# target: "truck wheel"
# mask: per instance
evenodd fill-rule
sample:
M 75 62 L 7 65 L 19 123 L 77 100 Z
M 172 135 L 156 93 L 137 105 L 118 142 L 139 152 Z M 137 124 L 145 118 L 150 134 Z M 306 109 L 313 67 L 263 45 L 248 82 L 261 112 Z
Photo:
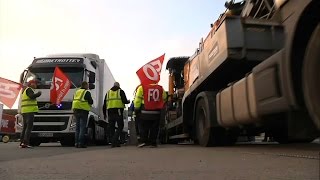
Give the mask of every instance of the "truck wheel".
M 197 137 L 198 143 L 202 146 L 210 146 L 212 145 L 211 140 L 212 142 L 212 135 L 211 137 L 212 131 L 210 126 L 209 128 L 207 123 L 210 121 L 209 116 L 209 110 L 207 106 L 206 107 L 205 102 L 202 97 L 198 102 L 197 104 L 196 115 L 196 125 Z
M 87 129 L 87 136 L 86 140 L 87 138 L 87 142 L 86 144 L 90 145 L 94 145 L 95 143 L 95 127 L 93 122 L 91 121 L 89 124 L 88 128 Z
M 95 140 L 95 144 L 100 146 L 101 145 L 108 145 L 109 142 L 108 137 L 108 131 L 106 130 L 108 130 L 106 126 L 104 129 L 104 138 L 100 140 Z
M 320 36 L 320 24 L 318 24 L 313 33 L 309 41 L 309 43 L 307 47 L 303 65 L 303 86 L 304 98 L 307 109 L 317 128 L 320 130 L 320 74 L 320 40 L 319 42 Z
M 197 95 L 201 97 L 197 103 L 196 108 L 196 121 L 195 119 L 196 125 L 195 124 L 196 130 L 196 135 L 198 143 L 202 146 L 223 145 L 223 144 L 225 140 L 225 129 L 221 127 L 214 127 L 214 125 L 213 124 L 217 116 L 216 115 L 216 111 L 214 93 L 212 92 L 202 92 Z

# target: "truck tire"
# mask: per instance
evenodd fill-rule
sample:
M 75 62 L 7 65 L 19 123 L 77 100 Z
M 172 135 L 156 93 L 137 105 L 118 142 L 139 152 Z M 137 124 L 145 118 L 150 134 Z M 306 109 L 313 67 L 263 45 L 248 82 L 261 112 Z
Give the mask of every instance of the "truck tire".
M 108 134 L 108 130 L 106 126 L 104 129 L 104 138 L 100 140 L 95 140 L 95 144 L 99 146 L 104 145 L 108 145 L 109 141 Z
M 202 92 L 197 96 L 201 98 L 197 101 L 196 110 L 196 120 L 195 118 L 196 126 L 195 124 L 196 130 L 196 135 L 199 145 L 207 147 L 210 146 L 218 146 L 230 144 L 230 140 L 228 135 L 227 135 L 226 131 L 223 127 L 219 127 L 216 122 L 217 114 L 216 115 L 215 93 L 213 92 Z
M 209 107 L 205 104 L 205 100 L 202 98 L 197 102 L 196 113 L 196 130 L 197 138 L 199 145 L 207 147 L 212 145 L 212 128 L 207 126 L 210 120 L 210 111 Z
M 302 78 L 303 82 L 303 86 L 304 98 L 307 109 L 316 126 L 319 131 L 320 129 L 320 74 L 320 40 L 319 42 L 320 36 L 320 23 L 319 23 L 313 32 L 306 49 L 306 52 L 303 64 L 303 76 Z
M 94 145 L 96 144 L 95 137 L 95 126 L 93 121 L 90 121 L 87 129 L 87 133 L 86 142 L 87 140 L 86 144 L 89 145 Z

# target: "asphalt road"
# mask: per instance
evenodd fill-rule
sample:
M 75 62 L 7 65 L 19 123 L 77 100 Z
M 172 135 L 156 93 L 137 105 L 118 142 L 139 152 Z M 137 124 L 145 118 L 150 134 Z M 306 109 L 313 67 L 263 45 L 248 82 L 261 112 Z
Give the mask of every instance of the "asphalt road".
M 58 144 L 43 144 L 39 147 L 31 149 L 22 149 L 18 148 L 18 143 L 11 142 L 6 144 L 0 142 L 0 179 L 5 180 L 26 179 L 30 180 L 34 179 L 49 180 L 54 179 L 58 180 L 67 179 L 91 179 L 95 180 L 104 179 L 157 179 L 161 180 L 174 179 L 180 180 L 207 179 L 235 179 L 239 180 L 254 179 L 277 179 L 320 180 L 320 175 L 319 168 L 320 162 L 319 157 L 320 143 L 283 145 L 275 144 L 264 144 L 260 143 L 252 144 L 239 144 L 229 147 L 215 147 L 205 148 L 194 145 L 161 145 L 157 148 L 137 148 L 134 146 L 124 146 L 120 148 L 111 148 L 107 146 L 88 147 L 87 149 L 78 149 L 71 147 L 62 147 Z

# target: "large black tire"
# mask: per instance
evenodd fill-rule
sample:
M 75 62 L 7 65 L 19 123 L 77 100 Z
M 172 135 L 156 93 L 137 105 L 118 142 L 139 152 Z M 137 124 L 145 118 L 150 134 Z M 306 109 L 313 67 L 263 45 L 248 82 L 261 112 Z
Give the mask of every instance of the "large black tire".
M 232 145 L 236 142 L 239 133 L 237 128 L 232 128 L 228 131 L 224 128 L 219 126 L 217 120 L 216 104 L 215 93 L 213 92 L 202 92 L 197 95 L 202 97 L 197 101 L 196 110 L 196 134 L 197 142 L 202 146 L 208 147 L 209 146 L 219 146 Z
M 313 120 L 316 126 L 320 131 L 320 24 L 318 24 L 313 33 L 310 39 L 307 47 L 305 56 L 303 64 L 303 86 L 304 98 L 306 106 L 310 115 Z
M 95 135 L 95 129 L 94 122 L 91 121 L 88 126 L 87 130 L 86 139 L 87 142 L 85 143 L 88 145 L 94 145 L 96 144 Z
M 95 144 L 100 146 L 101 145 L 108 145 L 109 143 L 109 137 L 108 133 L 109 135 L 108 129 L 106 126 L 104 129 L 104 136 L 103 140 L 95 140 Z
M 199 145 L 207 147 L 210 146 L 218 146 L 230 144 L 229 139 L 224 128 L 218 126 L 216 118 L 217 118 L 215 99 L 215 93 L 211 92 L 202 92 L 197 95 L 202 97 L 197 101 L 196 110 L 196 121 L 195 119 L 196 127 L 196 137 L 199 144 Z
M 196 130 L 197 138 L 199 145 L 207 147 L 213 145 L 213 142 L 212 129 L 208 124 L 210 121 L 210 117 L 211 115 L 209 107 L 206 104 L 204 99 L 202 98 L 197 102 L 196 111 Z

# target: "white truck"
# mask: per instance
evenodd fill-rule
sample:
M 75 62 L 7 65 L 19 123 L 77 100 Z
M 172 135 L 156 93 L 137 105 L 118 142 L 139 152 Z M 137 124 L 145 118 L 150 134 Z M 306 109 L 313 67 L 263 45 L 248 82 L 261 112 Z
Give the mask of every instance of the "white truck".
M 87 139 L 89 144 L 108 144 L 108 124 L 107 119 L 104 119 L 102 108 L 105 94 L 113 85 L 115 81 L 111 72 L 104 59 L 100 59 L 98 55 L 94 54 L 55 54 L 39 58 L 35 58 L 28 68 L 21 74 L 20 81 L 21 83 L 25 84 L 31 79 L 35 79 L 39 82 L 36 90 L 42 91 L 42 95 L 37 99 L 38 103 L 39 111 L 35 116 L 34 125 L 31 136 L 30 145 L 37 146 L 42 143 L 59 141 L 62 146 L 74 146 L 75 126 L 75 120 L 71 109 L 74 93 L 81 85 L 81 81 L 87 81 L 89 84 L 89 88 L 94 102 L 88 116 L 87 131 Z M 53 73 L 56 66 L 58 66 L 68 77 L 72 83 L 71 88 L 63 99 L 60 105 L 52 105 L 50 102 L 50 91 Z M 22 116 L 18 116 L 16 123 L 16 130 L 18 134 L 22 132 Z M 20 98 L 18 112 L 21 113 L 21 109 L 20 105 L 21 101 L 21 97 Z

